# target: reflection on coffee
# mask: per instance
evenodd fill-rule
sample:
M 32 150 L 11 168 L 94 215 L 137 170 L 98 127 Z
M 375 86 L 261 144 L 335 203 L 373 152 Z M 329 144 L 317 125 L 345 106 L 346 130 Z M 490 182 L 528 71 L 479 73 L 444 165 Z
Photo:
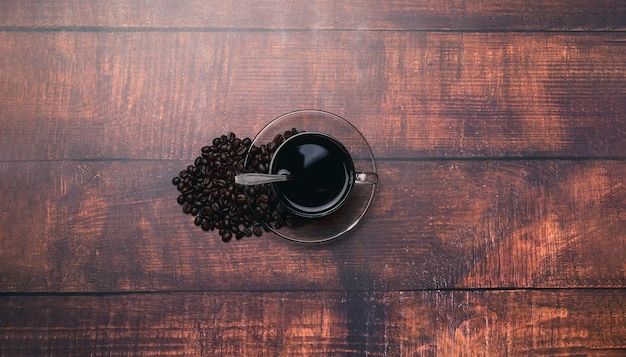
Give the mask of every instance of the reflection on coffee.
M 288 208 L 303 216 L 316 217 L 330 213 L 339 208 L 347 198 L 352 187 L 354 174 L 354 167 L 351 157 L 343 145 L 333 138 L 323 133 L 304 132 L 296 135 L 284 142 L 275 154 L 271 164 L 271 172 L 277 174 L 290 174 L 294 178 L 290 181 L 272 184 L 276 194 Z

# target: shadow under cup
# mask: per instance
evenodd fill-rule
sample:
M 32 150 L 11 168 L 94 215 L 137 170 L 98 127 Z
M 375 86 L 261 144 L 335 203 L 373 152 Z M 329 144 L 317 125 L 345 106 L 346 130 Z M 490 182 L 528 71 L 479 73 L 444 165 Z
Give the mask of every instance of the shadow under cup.
M 354 163 L 349 152 L 340 141 L 327 134 L 319 132 L 301 132 L 284 141 L 276 151 L 270 163 L 270 173 L 289 175 L 290 181 L 273 183 L 271 188 L 276 196 L 284 205 L 286 209 L 298 216 L 306 218 L 320 218 L 331 214 L 343 206 L 349 198 L 355 183 L 376 183 L 377 177 L 376 173 L 356 172 Z

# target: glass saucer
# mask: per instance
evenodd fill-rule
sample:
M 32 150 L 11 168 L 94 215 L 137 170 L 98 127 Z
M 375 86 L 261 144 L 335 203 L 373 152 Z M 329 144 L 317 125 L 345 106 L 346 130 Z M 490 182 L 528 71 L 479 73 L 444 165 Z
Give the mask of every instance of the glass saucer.
M 375 160 L 371 149 L 363 135 L 349 122 L 335 114 L 318 110 L 300 110 L 285 114 L 273 120 L 268 124 L 257 134 L 252 143 L 251 148 L 269 144 L 278 136 L 295 129 L 299 132 L 310 131 L 325 133 L 340 141 L 348 150 L 353 160 L 356 172 L 369 172 L 376 173 Z M 339 210 L 325 217 L 312 219 L 298 218 L 277 224 L 272 218 L 264 219 L 258 215 L 255 216 L 259 221 L 263 222 L 265 229 L 271 231 L 277 235 L 288 240 L 301 243 L 322 243 L 334 240 L 353 230 L 361 220 L 369 208 L 374 196 L 376 184 L 355 184 L 348 200 Z M 258 193 L 254 195 L 249 194 L 249 190 L 245 190 L 247 202 L 254 213 L 257 206 Z M 246 156 L 245 166 L 249 168 L 252 155 L 249 150 Z M 268 192 L 267 187 L 261 187 L 261 191 Z

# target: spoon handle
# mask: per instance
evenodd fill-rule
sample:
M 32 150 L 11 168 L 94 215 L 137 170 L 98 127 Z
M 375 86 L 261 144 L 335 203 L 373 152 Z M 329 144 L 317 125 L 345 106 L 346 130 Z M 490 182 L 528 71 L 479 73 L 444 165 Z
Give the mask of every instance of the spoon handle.
M 290 180 L 292 177 L 291 175 L 275 174 L 249 173 L 243 173 L 235 176 L 235 183 L 243 185 L 257 185 L 270 183 L 277 182 L 282 182 Z

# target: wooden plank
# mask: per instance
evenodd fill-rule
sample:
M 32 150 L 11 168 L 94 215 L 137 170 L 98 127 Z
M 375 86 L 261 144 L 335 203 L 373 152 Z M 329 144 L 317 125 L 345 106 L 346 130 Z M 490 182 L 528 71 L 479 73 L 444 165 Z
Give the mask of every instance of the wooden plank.
M 363 292 L 267 292 L 251 293 L 239 292 L 146 294 L 91 296 L 38 296 L 0 297 L 0 352 L 10 356 L 142 355 L 176 356 L 189 355 L 365 355 L 379 356 L 448 355 L 464 356 L 503 355 L 511 356 L 570 355 L 618 356 L 626 353 L 626 311 L 623 304 L 626 290 L 481 291 Z
M 0 36 L 0 160 L 46 160 L 98 158 L 189 159 L 212 138 L 231 130 L 242 136 L 254 136 L 269 120 L 292 110 L 315 107 L 340 114 L 360 128 L 373 147 L 376 156 L 384 158 L 465 157 L 623 157 L 626 153 L 626 61 L 626 49 L 623 34 L 602 34 L 448 33 L 381 32 L 211 33 L 24 33 L 2 32 Z
M 195 290 L 210 291 L 233 290 L 382 290 L 457 288 L 515 288 L 624 287 L 626 283 L 625 261 L 626 243 L 626 161 L 563 161 L 553 160 L 515 161 L 434 161 L 384 161 L 379 163 L 380 183 L 371 210 L 350 237 L 329 245 L 308 247 L 291 243 L 270 235 L 223 243 L 216 232 L 207 233 L 194 226 L 192 216 L 184 215 L 175 200 L 178 193 L 170 181 L 188 161 L 148 161 L 0 162 L 0 205 L 0 292 L 75 292 Z
M 152 1 L 148 4 L 125 0 L 105 1 L 90 1 L 66 0 L 43 3 L 35 0 L 0 1 L 0 27 L 40 27 L 137 28 L 173 28 L 196 29 L 210 28 L 253 29 L 317 29 L 389 30 L 618 30 L 626 28 L 626 7 L 621 0 L 604 0 L 598 3 L 584 0 L 506 0 L 416 1 L 407 2 L 399 0 L 382 2 L 370 0 L 353 0 L 338 2 L 330 0 L 321 0 L 302 2 L 288 2 L 273 0 L 260 2 L 251 0 L 229 1 L 209 1 L 185 0 L 174 3 L 162 0 Z

